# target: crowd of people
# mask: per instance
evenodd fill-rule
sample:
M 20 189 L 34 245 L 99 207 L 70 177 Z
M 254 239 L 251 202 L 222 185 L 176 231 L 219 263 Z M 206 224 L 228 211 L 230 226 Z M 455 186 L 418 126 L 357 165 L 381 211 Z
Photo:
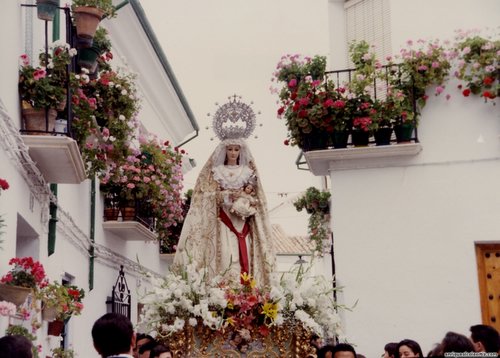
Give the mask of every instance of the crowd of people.
M 173 358 L 173 354 L 166 345 L 156 340 L 150 335 L 139 333 L 135 333 L 131 321 L 125 316 L 115 313 L 107 313 L 101 317 L 94 323 L 91 333 L 95 349 L 102 358 Z M 380 357 L 385 358 L 436 357 L 497 357 L 500 353 L 500 334 L 493 326 L 479 324 L 470 327 L 470 337 L 454 332 L 448 332 L 441 341 L 428 353 L 424 354 L 418 342 L 410 339 L 405 339 L 399 342 L 389 342 L 384 347 L 384 352 Z M 312 354 L 306 358 L 366 358 L 361 354 L 357 353 L 353 345 L 345 343 L 339 343 L 334 345 L 328 344 L 324 345 L 321 338 L 317 335 L 313 335 L 310 342 L 316 353 Z M 33 358 L 33 347 L 31 342 L 24 336 L 11 335 L 0 338 L 0 358 Z
M 500 354 L 500 334 L 494 327 L 481 324 L 470 326 L 470 337 L 454 332 L 447 332 L 441 342 L 437 343 L 431 351 L 426 354 L 424 354 L 418 342 L 410 339 L 405 339 L 399 342 L 393 342 L 387 343 L 384 347 L 384 352 L 381 357 L 386 358 L 442 357 L 498 357 Z M 357 353 L 353 345 L 342 343 L 334 345 L 323 345 L 320 336 L 313 335 L 310 343 L 316 349 L 316 358 L 364 358 L 364 355 Z M 315 357 L 312 354 L 310 358 Z

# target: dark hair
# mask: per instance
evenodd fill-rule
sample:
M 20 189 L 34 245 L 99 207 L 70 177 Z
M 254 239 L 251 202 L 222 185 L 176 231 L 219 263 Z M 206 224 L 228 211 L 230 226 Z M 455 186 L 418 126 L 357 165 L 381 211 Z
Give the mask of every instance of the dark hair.
M 354 355 L 355 358 L 357 354 L 353 346 L 349 344 L 345 343 L 340 343 L 336 345 L 335 346 L 332 352 L 334 354 L 332 354 L 334 357 L 336 352 L 341 352 L 345 351 L 348 352 L 352 352 Z
M 171 353 L 171 352 L 170 348 L 162 344 L 158 344 L 152 348 L 150 354 L 149 358 L 157 358 L 162 353 Z
M 486 325 L 480 324 L 478 325 L 470 326 L 471 338 L 474 343 L 481 342 L 484 347 L 486 352 L 492 352 L 497 353 L 500 349 L 500 338 L 499 333 L 494 327 Z
M 138 353 L 142 354 L 147 351 L 150 350 L 150 351 L 159 344 L 155 341 L 150 341 L 144 344 L 139 348 Z
M 354 356 L 355 357 L 356 357 L 356 353 L 354 348 L 352 345 L 345 343 L 340 343 L 336 345 L 326 345 L 319 349 L 317 354 L 318 358 L 324 358 L 327 352 L 331 352 L 333 357 L 335 356 L 335 353 L 340 352 L 352 352 Z
M 464 335 L 453 332 L 447 332 L 445 336 L 440 345 L 441 349 L 440 354 L 443 354 L 449 352 L 474 352 L 474 347 L 471 341 Z
M 143 339 L 148 339 L 148 341 L 152 341 L 156 340 L 150 335 L 145 333 L 140 333 L 136 334 L 136 342 Z
M 326 345 L 322 347 L 317 351 L 317 357 L 320 358 L 324 358 L 327 352 L 329 352 L 333 353 L 334 351 L 335 346 L 333 345 Z
M 0 358 L 10 358 L 14 357 L 19 358 L 33 358 L 33 347 L 31 341 L 27 337 L 19 335 L 8 335 L 0 338 Z
M 129 352 L 131 347 L 133 334 L 133 327 L 131 321 L 126 316 L 116 313 L 108 313 L 99 318 L 94 324 L 92 330 L 92 336 L 95 347 L 100 354 L 105 357 Z
M 387 343 L 384 347 L 384 351 L 386 351 L 387 352 L 389 356 L 396 357 L 398 349 L 398 343 L 396 342 L 389 342 L 391 343 Z
M 424 357 L 423 353 L 420 346 L 416 341 L 409 339 L 405 339 L 401 341 L 400 341 L 397 346 L 397 353 L 396 358 L 400 358 L 400 355 L 399 350 L 401 346 L 406 346 L 411 349 L 414 354 L 419 354 L 419 357 Z

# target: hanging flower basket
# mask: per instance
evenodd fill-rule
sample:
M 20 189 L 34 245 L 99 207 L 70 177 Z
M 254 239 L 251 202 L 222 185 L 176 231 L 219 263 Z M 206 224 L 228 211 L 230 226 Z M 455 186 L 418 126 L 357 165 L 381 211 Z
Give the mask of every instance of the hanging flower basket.
M 50 322 L 55 320 L 57 316 L 57 307 L 50 307 L 44 306 L 42 310 L 42 318 L 44 321 L 48 321 Z
M 19 286 L 8 285 L 6 284 L 0 283 L 0 299 L 13 303 L 18 306 L 22 305 L 25 301 L 29 294 L 30 294 L 32 289 Z
M 79 39 L 83 39 L 84 41 L 79 43 L 80 47 L 90 47 L 92 44 L 92 40 L 94 36 L 98 26 L 105 12 L 99 8 L 83 6 L 75 9 L 74 8 L 75 24 L 77 31 L 77 35 Z
M 42 20 L 49 21 L 53 21 L 54 18 L 59 6 L 59 0 L 38 0 L 36 1 L 37 11 L 37 17 Z

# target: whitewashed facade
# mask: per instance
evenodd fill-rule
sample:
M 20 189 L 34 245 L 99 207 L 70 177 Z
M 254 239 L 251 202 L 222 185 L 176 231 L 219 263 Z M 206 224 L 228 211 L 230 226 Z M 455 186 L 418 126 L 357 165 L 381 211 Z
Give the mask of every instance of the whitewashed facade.
M 8 262 L 11 257 L 31 256 L 42 263 L 51 281 L 64 279 L 86 290 L 83 314 L 71 318 L 66 330 L 65 345 L 75 350 L 79 357 L 98 357 L 93 347 L 90 333 L 93 322 L 108 310 L 106 299 L 110 296 L 122 265 L 131 295 L 131 319 L 136 324 L 138 311 L 138 295 L 148 283 L 144 280 L 143 273 L 162 274 L 169 264 L 160 257 L 158 244 L 150 241 L 125 241 L 122 234 L 103 229 L 103 199 L 96 184 L 95 207 L 95 224 L 91 219 L 91 190 L 92 182 L 88 179 L 76 184 L 59 184 L 57 190 L 57 216 L 55 253 L 48 256 L 48 231 L 50 192 L 48 183 L 38 169 L 19 133 L 21 127 L 20 108 L 17 88 L 18 74 L 18 58 L 23 52 L 35 57 L 43 47 L 43 21 L 37 18 L 36 9 L 20 6 L 36 2 L 16 0 L 4 2 L 0 18 L 0 42 L 3 46 L 0 70 L 1 83 L 0 88 L 0 178 L 6 179 L 11 187 L 0 195 L 0 213 L 5 220 L 0 253 L 0 275 L 6 274 L 9 269 Z M 161 48 L 158 44 L 138 1 L 128 1 L 119 9 L 117 18 L 103 21 L 101 25 L 108 29 L 111 41 L 114 45 L 115 65 L 119 65 L 138 74 L 137 86 L 142 98 L 142 105 L 139 119 L 144 129 L 176 145 L 196 137 L 198 130 L 197 123 Z M 43 346 L 42 357 L 49 355 L 49 347 L 59 343 L 47 341 L 47 322 L 43 322 L 42 327 L 36 331 L 37 343 Z M 19 319 L 0 317 L 0 336 L 9 323 L 29 325 L 29 321 L 23 322 Z M 65 38 L 65 17 L 61 11 L 61 39 Z M 49 44 L 52 38 L 51 25 L 49 22 Z M 94 256 L 92 269 L 91 247 Z M 91 230 L 95 230 L 93 244 Z
M 329 175 L 332 187 L 331 222 L 334 235 L 337 284 L 343 287 L 339 303 L 356 307 L 343 313 L 346 338 L 355 345 L 358 352 L 370 357 L 380 356 L 386 343 L 409 338 L 419 342 L 425 354 L 451 330 L 469 336 L 469 326 L 480 323 L 493 324 L 493 317 L 483 321 L 480 290 L 475 246 L 480 243 L 500 244 L 500 195 L 497 188 L 500 175 L 500 102 L 495 106 L 478 98 L 464 98 L 453 80 L 446 87 L 451 99 L 432 96 L 423 110 L 418 131 L 420 143 L 386 151 L 380 148 L 351 150 L 341 157 L 332 149 L 321 155 L 306 156 L 314 175 Z M 366 23 L 365 36 L 358 35 L 357 39 L 369 38 L 378 30 L 369 28 L 377 25 L 375 9 L 383 8 L 391 23 L 384 23 L 384 40 L 388 41 L 393 54 L 398 52 L 407 39 L 434 38 L 453 40 L 454 30 L 496 27 L 500 22 L 500 3 L 496 1 L 438 1 L 362 0 L 340 1 L 330 0 L 331 69 L 344 69 L 347 63 L 347 47 L 345 39 L 353 32 L 353 20 L 346 22 L 346 16 L 351 6 L 365 6 L 360 16 Z M 500 313 L 496 312 L 497 324 Z

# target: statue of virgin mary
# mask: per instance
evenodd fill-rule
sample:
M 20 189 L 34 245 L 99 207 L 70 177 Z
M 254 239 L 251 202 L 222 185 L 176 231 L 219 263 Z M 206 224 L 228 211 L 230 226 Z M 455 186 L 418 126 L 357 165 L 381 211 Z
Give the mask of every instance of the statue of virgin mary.
M 218 109 L 214 117 L 214 130 L 221 141 L 209 158 L 199 175 L 194 188 L 189 211 L 185 219 L 173 263 L 174 269 L 193 262 L 199 270 L 206 270 L 207 281 L 218 275 L 230 282 L 240 282 L 242 274 L 252 275 L 259 287 L 270 286 L 270 274 L 274 271 L 275 255 L 271 239 L 271 231 L 268 216 L 266 199 L 255 162 L 245 141 L 255 126 L 255 116 L 251 107 L 241 102 L 234 95 L 234 99 Z M 254 192 L 254 214 L 247 217 L 239 215 L 231 209 L 233 204 L 242 194 L 247 185 L 251 185 Z M 229 126 L 221 124 L 228 119 L 234 124 Z M 244 123 L 244 128 L 234 123 Z

